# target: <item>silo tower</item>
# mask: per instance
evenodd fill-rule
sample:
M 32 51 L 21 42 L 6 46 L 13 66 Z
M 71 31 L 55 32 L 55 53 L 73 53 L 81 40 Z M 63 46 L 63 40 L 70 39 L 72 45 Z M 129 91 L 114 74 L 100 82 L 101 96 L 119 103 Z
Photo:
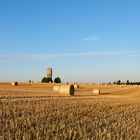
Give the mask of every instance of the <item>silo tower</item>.
M 52 68 L 48 67 L 50 68 L 47 68 L 47 77 L 53 78 L 52 77 Z

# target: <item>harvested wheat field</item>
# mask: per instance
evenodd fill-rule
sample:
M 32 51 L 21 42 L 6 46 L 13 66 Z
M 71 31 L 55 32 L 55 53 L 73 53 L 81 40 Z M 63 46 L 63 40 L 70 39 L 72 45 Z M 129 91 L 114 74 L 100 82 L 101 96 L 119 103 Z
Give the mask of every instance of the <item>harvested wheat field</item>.
M 103 85 L 88 85 L 80 84 L 79 88 L 75 89 L 75 93 L 74 96 L 68 96 L 60 94 L 54 90 L 53 92 L 53 87 L 60 84 L 52 84 L 30 83 L 18 83 L 18 86 L 12 86 L 11 83 L 0 83 L 0 140 L 66 140 L 130 140 L 140 140 L 140 87 L 136 86 L 125 86 L 121 87 L 116 85 L 111 85 L 107 86 Z M 100 95 L 94 95 L 93 93 L 93 89 L 100 89 Z

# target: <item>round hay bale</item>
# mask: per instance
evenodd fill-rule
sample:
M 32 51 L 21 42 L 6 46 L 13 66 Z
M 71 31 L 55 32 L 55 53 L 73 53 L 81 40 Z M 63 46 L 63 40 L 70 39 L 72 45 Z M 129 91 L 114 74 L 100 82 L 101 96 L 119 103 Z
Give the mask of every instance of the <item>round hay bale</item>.
M 73 85 L 61 85 L 59 90 L 60 94 L 67 95 L 74 95 L 75 90 Z
M 60 88 L 60 86 L 54 86 L 53 89 L 53 91 L 59 92 Z
M 80 87 L 79 86 L 78 84 L 74 84 L 74 88 L 76 89 Z
M 69 85 L 71 83 L 67 82 L 66 81 L 66 85 Z
M 100 89 L 93 89 L 93 94 L 95 95 L 99 95 L 100 93 Z
M 14 86 L 18 86 L 18 82 L 12 82 L 11 85 Z

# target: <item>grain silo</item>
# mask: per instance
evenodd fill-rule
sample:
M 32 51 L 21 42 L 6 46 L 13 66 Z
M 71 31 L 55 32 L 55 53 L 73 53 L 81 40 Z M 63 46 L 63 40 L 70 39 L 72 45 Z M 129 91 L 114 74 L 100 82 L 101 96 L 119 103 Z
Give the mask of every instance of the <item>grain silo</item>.
M 52 77 L 52 68 L 47 68 L 47 77 L 53 78 Z

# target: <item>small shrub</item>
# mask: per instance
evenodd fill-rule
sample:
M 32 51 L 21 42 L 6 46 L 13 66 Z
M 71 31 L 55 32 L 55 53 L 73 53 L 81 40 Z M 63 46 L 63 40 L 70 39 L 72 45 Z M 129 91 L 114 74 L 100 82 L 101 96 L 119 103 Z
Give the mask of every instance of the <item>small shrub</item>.
M 53 81 L 51 77 L 43 77 L 41 81 L 43 83 L 50 83 L 51 82 L 52 84 Z
M 61 81 L 60 77 L 56 77 L 54 80 L 55 83 L 61 83 Z

